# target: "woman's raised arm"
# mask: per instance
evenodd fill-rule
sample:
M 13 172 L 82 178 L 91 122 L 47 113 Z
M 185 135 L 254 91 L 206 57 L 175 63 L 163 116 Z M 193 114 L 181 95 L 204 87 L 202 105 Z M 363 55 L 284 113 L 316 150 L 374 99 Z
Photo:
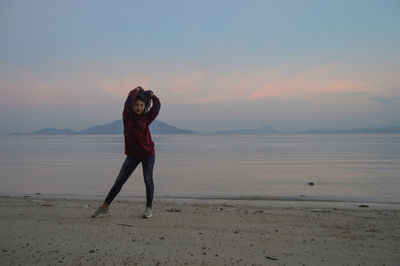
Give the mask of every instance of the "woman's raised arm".
M 145 115 L 149 122 L 149 124 L 156 118 L 159 113 L 161 105 L 159 98 L 152 93 L 151 100 L 152 98 L 152 106 L 151 108 Z
M 126 121 L 129 120 L 130 115 L 131 113 L 132 103 L 134 103 L 137 95 L 139 91 L 139 89 L 141 88 L 137 87 L 135 89 L 130 91 L 126 100 L 124 104 L 123 115 L 122 113 L 123 119 L 124 125 Z

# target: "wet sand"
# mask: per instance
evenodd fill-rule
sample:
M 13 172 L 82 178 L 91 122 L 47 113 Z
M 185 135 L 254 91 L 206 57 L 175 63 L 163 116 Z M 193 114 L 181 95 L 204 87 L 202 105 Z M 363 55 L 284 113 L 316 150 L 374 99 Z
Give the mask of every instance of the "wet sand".
M 110 206 L 111 216 L 93 219 L 91 215 L 102 202 L 97 200 L 43 198 L 39 196 L 30 197 L 0 197 L 0 265 L 7 265 L 397 265 L 400 260 L 400 205 L 369 205 L 361 208 L 357 203 L 344 205 L 339 203 L 328 204 L 315 202 L 311 205 L 299 202 L 286 202 L 264 206 L 249 205 L 233 201 L 173 202 L 173 200 L 157 200 L 154 204 L 153 217 L 149 219 L 141 218 L 144 202 L 136 201 L 117 200 Z

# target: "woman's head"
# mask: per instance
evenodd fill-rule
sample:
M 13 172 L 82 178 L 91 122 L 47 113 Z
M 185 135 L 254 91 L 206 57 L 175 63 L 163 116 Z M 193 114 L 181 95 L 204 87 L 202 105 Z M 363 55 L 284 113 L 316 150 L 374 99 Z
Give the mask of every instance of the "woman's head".
M 139 91 L 137 94 L 135 102 L 133 108 L 134 112 L 139 115 L 144 113 L 147 112 L 150 106 L 151 102 L 151 91 L 145 91 L 143 88 L 139 87 Z

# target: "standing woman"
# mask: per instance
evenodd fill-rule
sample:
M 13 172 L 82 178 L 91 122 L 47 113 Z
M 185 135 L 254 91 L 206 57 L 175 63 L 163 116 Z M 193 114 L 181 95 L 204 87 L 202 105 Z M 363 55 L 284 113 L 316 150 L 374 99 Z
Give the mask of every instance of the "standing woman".
M 142 163 L 143 174 L 146 191 L 146 207 L 143 213 L 143 218 L 150 218 L 152 215 L 152 204 L 154 192 L 153 171 L 155 160 L 155 156 L 154 143 L 151 137 L 149 126 L 159 113 L 160 107 L 160 102 L 157 96 L 155 96 L 151 90 L 146 91 L 139 86 L 130 92 L 124 105 L 123 116 L 125 147 L 125 153 L 127 156 L 122 166 L 118 176 L 115 182 L 107 196 L 102 206 L 98 208 L 92 217 L 109 216 L 109 206 L 120 191 L 122 187 L 138 165 Z M 153 106 L 150 107 L 151 101 Z

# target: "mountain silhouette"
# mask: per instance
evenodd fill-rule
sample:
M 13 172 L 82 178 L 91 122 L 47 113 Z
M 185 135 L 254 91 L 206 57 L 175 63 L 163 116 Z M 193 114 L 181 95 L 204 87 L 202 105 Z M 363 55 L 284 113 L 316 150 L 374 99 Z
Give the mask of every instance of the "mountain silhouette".
M 10 135 L 102 135 L 123 134 L 123 124 L 122 119 L 106 124 L 92 126 L 83 130 L 77 132 L 69 128 L 63 129 L 49 128 L 45 128 L 27 133 L 13 133 Z M 198 134 L 194 131 L 185 129 L 181 129 L 158 120 L 155 120 L 150 126 L 151 133 L 154 134 Z
M 266 125 L 258 129 L 243 129 L 231 130 L 219 131 L 215 131 L 214 134 L 266 134 L 277 133 L 277 132 L 272 126 Z
M 76 133 L 79 134 L 123 134 L 123 124 L 122 119 L 106 124 L 93 126 Z M 198 134 L 194 131 L 185 129 L 180 129 L 178 128 L 158 120 L 155 120 L 150 126 L 150 130 L 152 134 Z

